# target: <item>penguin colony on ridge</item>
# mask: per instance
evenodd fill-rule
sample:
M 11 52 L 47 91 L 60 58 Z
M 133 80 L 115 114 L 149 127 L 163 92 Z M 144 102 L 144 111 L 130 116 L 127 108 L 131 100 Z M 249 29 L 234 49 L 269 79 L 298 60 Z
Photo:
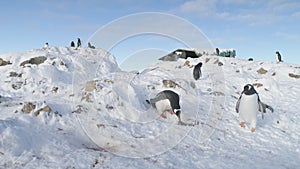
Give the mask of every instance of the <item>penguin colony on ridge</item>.
M 170 90 L 165 90 L 161 92 L 159 92 L 156 96 L 156 97 L 146 101 L 150 104 L 155 108 L 156 108 L 158 112 L 163 118 L 167 118 L 166 113 L 167 112 L 168 112 L 173 115 L 174 113 L 178 118 L 180 124 L 181 122 L 181 118 L 180 116 L 181 112 L 180 103 L 180 99 L 178 94 Z

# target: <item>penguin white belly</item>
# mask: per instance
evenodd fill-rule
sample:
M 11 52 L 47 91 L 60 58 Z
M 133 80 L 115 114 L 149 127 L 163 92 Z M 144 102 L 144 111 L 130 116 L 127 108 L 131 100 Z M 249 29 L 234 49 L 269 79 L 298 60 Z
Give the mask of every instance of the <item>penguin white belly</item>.
M 172 108 L 169 100 L 167 99 L 163 100 L 161 100 L 156 102 L 155 105 L 157 110 L 160 114 L 165 112 L 167 110 L 172 110 Z
M 257 115 L 259 108 L 258 100 L 258 96 L 255 94 L 251 95 L 247 95 L 243 94 L 240 101 L 239 110 L 239 114 L 240 122 L 245 122 L 250 123 L 253 128 L 255 128 L 256 127 Z

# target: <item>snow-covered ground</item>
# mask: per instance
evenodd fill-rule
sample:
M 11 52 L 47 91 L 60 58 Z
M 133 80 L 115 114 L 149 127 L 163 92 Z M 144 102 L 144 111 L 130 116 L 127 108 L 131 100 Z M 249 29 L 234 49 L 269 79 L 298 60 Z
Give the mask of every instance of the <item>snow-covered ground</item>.
M 299 110 L 300 100 L 300 65 L 282 63 L 255 61 L 250 62 L 246 60 L 219 57 L 209 54 L 196 59 L 179 60 L 175 62 L 158 62 L 139 73 L 121 71 L 112 55 L 100 49 L 81 48 L 77 50 L 64 47 L 52 47 L 48 49 L 38 49 L 20 53 L 10 53 L 0 55 L 1 86 L 0 95 L 0 168 L 147 168 L 260 168 L 299 168 L 300 158 L 300 114 Z M 249 83 L 254 84 L 262 101 L 274 108 L 274 112 L 267 111 L 263 119 L 258 115 L 257 130 L 252 134 L 249 128 L 241 128 L 238 123 L 238 115 L 235 111 L 235 104 L 242 90 L 244 85 Z M 176 117 L 169 115 L 167 119 L 162 118 L 146 103 L 146 99 L 153 97 L 164 89 L 172 90 L 180 94 L 183 122 L 191 124 L 200 124 L 184 126 L 177 124 Z M 200 60 L 203 64 L 201 80 L 195 81 L 192 76 L 193 68 Z

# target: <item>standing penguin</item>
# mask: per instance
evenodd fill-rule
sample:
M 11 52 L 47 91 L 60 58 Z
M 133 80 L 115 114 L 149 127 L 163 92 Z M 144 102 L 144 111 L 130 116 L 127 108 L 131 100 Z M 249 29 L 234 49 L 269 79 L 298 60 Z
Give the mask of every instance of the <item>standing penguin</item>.
M 201 71 L 202 63 L 203 62 L 199 62 L 194 68 L 193 72 L 193 76 L 195 80 L 197 80 L 201 77 L 202 73 Z
M 277 62 L 282 62 L 281 53 L 280 55 L 279 51 L 276 51 L 276 58 Z
M 49 44 L 50 43 L 46 42 L 43 48 L 44 49 L 48 49 L 49 48 Z
M 74 41 L 71 41 L 71 47 L 75 47 L 75 45 Z
M 257 114 L 259 110 L 261 104 L 260 103 L 259 95 L 251 84 L 248 84 L 244 86 L 244 89 L 238 100 L 236 104 L 236 112 L 239 113 L 239 119 L 240 125 L 241 127 L 245 127 L 245 122 L 250 124 L 251 128 L 251 132 L 254 132 L 256 128 L 257 118 Z
M 167 112 L 171 113 L 169 114 L 175 114 L 178 118 L 180 124 L 181 122 L 181 118 L 180 116 L 181 112 L 180 103 L 179 105 L 180 100 L 179 95 L 176 93 L 170 90 L 165 90 L 163 91 L 158 93 L 155 98 L 150 99 L 150 102 L 148 99 L 147 102 L 157 109 L 158 113 L 160 113 L 161 117 L 166 118 L 167 118 L 166 113 Z
M 216 55 L 219 56 L 220 55 L 220 51 L 219 48 L 216 48 Z
M 79 37 L 77 43 L 77 48 L 81 47 L 81 41 Z

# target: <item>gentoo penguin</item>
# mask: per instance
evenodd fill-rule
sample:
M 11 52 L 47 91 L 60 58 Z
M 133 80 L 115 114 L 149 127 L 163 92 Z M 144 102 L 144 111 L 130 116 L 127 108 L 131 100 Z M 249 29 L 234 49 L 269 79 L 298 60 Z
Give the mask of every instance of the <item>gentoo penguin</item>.
M 216 48 L 216 55 L 219 56 L 220 55 L 220 51 L 219 48 Z
M 260 108 L 259 107 L 261 106 L 259 96 L 255 89 L 254 89 L 253 85 L 249 84 L 248 84 L 244 86 L 244 89 L 238 100 L 236 104 L 236 112 L 239 113 L 239 119 L 240 125 L 241 127 L 245 127 L 245 123 L 249 123 L 251 127 L 251 132 L 254 132 L 256 128 L 257 116 L 257 114 Z
M 48 49 L 49 48 L 49 44 L 50 43 L 46 42 L 43 48 L 44 49 Z
M 276 58 L 277 62 L 282 62 L 281 55 L 278 50 L 277 52 L 276 50 Z
M 71 47 L 75 47 L 75 45 L 74 41 L 71 41 Z
M 158 112 L 163 118 L 167 118 L 166 113 L 167 112 L 171 113 L 169 114 L 174 114 L 178 117 L 179 123 L 181 122 L 181 118 L 180 116 L 181 112 L 180 103 L 180 99 L 178 94 L 170 90 L 165 90 L 163 91 L 158 93 L 155 98 L 150 99 L 150 102 L 148 99 L 147 102 L 149 103 L 155 108 L 156 108 Z
M 193 76 L 195 80 L 197 80 L 201 77 L 202 73 L 201 71 L 202 63 L 203 62 L 199 62 L 194 68 L 193 72 Z
M 80 38 L 77 38 L 77 48 L 81 47 L 81 42 Z

